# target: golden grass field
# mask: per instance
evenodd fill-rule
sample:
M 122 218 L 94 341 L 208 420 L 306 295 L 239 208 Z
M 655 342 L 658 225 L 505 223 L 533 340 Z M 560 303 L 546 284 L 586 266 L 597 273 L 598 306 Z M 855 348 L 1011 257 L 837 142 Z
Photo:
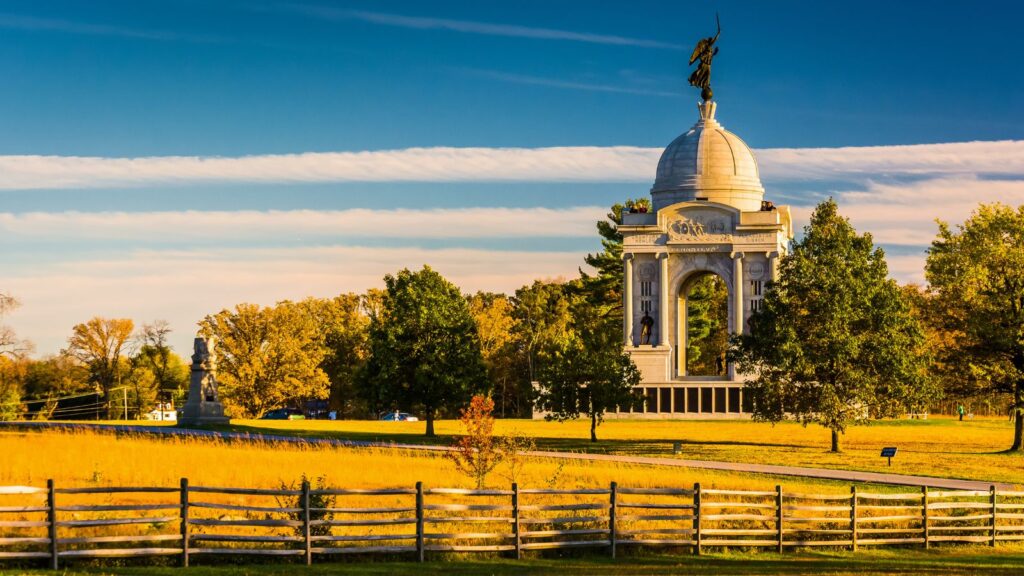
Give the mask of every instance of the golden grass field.
M 598 429 L 599 443 L 589 443 L 589 421 L 579 420 L 562 423 L 531 420 L 498 420 L 495 429 L 500 435 L 514 431 L 537 439 L 538 448 L 545 449 L 647 455 L 672 456 L 672 442 L 683 442 L 681 458 L 845 469 L 1016 483 L 1024 483 L 1024 455 L 1003 452 L 1012 441 L 1012 423 L 1004 418 L 978 418 L 961 422 L 953 418 L 934 418 L 927 420 L 892 420 L 851 427 L 841 439 L 843 451 L 837 455 L 829 452 L 829 433 L 823 427 L 786 422 L 775 425 L 748 421 L 650 420 L 607 420 Z M 233 427 L 253 431 L 401 442 L 425 442 L 422 422 L 232 420 Z M 447 443 L 450 436 L 462 433 L 459 421 L 443 420 L 436 423 L 439 443 Z M 896 446 L 900 449 L 890 469 L 879 454 L 884 446 Z
M 177 486 L 180 477 L 188 477 L 193 485 L 274 488 L 297 480 L 304 474 L 310 478 L 324 477 L 331 486 L 348 488 L 409 487 L 419 480 L 429 487 L 472 487 L 472 481 L 457 473 L 452 463 L 442 455 L 386 448 L 332 448 L 170 437 L 124 436 L 92 432 L 24 432 L 0 431 L 0 451 L 5 457 L 0 472 L 0 485 L 24 485 L 43 486 L 50 477 L 59 485 L 89 486 L 120 485 Z M 518 481 L 521 486 L 550 488 L 605 487 L 612 481 L 635 487 L 689 486 L 698 481 L 707 487 L 769 489 L 781 482 L 789 489 L 813 487 L 828 491 L 848 491 L 845 484 L 702 470 L 673 469 L 614 463 L 529 459 Z M 501 465 L 488 479 L 492 486 L 508 486 L 507 469 Z

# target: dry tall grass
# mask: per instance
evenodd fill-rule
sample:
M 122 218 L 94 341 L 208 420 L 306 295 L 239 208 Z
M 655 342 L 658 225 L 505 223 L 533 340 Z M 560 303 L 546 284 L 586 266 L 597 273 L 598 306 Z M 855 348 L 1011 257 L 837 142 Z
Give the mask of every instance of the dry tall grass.
M 244 487 L 275 487 L 298 480 L 303 474 L 311 478 L 323 477 L 332 486 L 350 488 L 410 486 L 419 480 L 429 487 L 472 487 L 472 480 L 458 474 L 449 460 L 438 454 L 383 448 L 334 448 L 172 437 L 118 436 L 102 432 L 0 432 L 0 452 L 3 456 L 0 485 L 26 485 L 43 486 L 50 477 L 63 486 L 143 485 L 176 487 L 181 477 L 188 477 L 193 485 Z M 635 487 L 688 486 L 698 481 L 708 487 L 771 489 L 780 479 L 739 473 L 674 469 L 615 463 L 529 459 L 517 481 L 523 486 L 546 488 L 606 487 L 612 481 Z M 794 490 L 814 486 L 820 490 L 841 491 L 849 489 L 843 484 L 785 479 L 784 484 Z M 508 486 L 507 469 L 501 466 L 488 478 L 488 485 Z

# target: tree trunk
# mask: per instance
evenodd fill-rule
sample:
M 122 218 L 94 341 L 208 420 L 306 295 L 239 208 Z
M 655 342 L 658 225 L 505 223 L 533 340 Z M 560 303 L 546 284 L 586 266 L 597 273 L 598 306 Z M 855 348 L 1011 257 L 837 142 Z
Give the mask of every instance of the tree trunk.
M 434 414 L 433 410 L 429 408 L 425 410 L 426 427 L 425 436 L 428 437 L 435 437 L 434 422 Z
M 836 453 L 840 452 L 839 436 L 839 432 L 834 429 L 831 432 L 831 452 Z
M 1024 451 L 1024 380 L 1019 380 L 1016 384 L 1015 388 L 1013 418 L 1014 416 L 1014 439 L 1010 451 Z
M 591 413 L 591 426 L 590 430 L 591 436 L 591 442 L 597 442 L 596 430 L 597 424 L 597 419 L 596 414 Z

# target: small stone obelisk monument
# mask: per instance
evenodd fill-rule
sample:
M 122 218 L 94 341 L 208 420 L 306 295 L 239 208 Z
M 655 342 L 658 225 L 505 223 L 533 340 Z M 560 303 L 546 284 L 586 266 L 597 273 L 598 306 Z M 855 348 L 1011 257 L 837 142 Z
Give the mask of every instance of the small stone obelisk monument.
M 183 409 L 183 414 L 178 425 L 187 426 L 199 426 L 223 424 L 229 424 L 229 419 L 224 414 L 223 407 L 218 398 L 218 393 L 215 372 L 216 363 L 213 353 L 213 341 L 198 336 L 194 341 L 194 354 L 192 355 L 191 378 L 188 399 Z

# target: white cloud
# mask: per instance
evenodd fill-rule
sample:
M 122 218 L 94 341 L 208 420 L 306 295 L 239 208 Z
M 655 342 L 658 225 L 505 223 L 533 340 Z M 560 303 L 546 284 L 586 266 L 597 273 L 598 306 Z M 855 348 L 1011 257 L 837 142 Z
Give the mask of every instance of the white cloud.
M 1024 175 L 1024 141 L 979 141 L 955 143 L 883 146 L 822 148 L 793 148 L 765 149 L 756 151 L 762 177 L 784 179 L 814 179 L 841 176 L 854 176 L 869 177 L 894 174 L 1001 174 Z
M 355 209 L 330 211 L 309 210 L 134 212 L 56 212 L 0 213 L 0 237 L 12 238 L 79 241 L 91 239 L 142 239 L 158 238 L 165 242 L 217 239 L 245 240 L 256 239 L 310 239 L 340 237 L 381 238 L 490 238 L 513 237 L 594 237 L 595 222 L 604 217 L 608 208 L 585 206 L 561 209 L 535 208 L 394 209 L 386 210 Z
M 1011 205 L 1024 205 L 1024 180 L 988 180 L 967 175 L 919 180 L 903 184 L 868 182 L 864 189 L 833 192 L 841 212 L 859 232 L 870 232 L 876 244 L 919 248 L 916 253 L 893 255 L 886 255 L 891 275 L 901 282 L 924 283 L 925 250 L 935 238 L 938 230 L 936 219 L 955 224 L 961 223 L 982 203 L 1000 202 Z M 793 214 L 798 227 L 807 225 L 813 206 L 793 207 Z
M 607 147 L 479 148 L 432 147 L 396 150 L 223 157 L 200 157 L 178 156 L 126 158 L 21 155 L 0 156 L 0 190 L 37 189 L 76 189 L 202 183 L 410 182 L 521 181 L 536 182 L 651 182 L 662 149 L 627 146 Z M 1024 176 L 1024 140 L 897 146 L 793 149 L 767 149 L 757 151 L 762 175 L 767 179 L 821 179 L 847 177 L 866 178 L 882 175 L 945 175 L 986 174 Z
M 842 215 L 846 216 L 858 230 L 871 232 L 876 243 L 927 247 L 937 234 L 936 218 L 953 223 L 961 223 L 981 203 L 1001 202 L 1012 205 L 1024 205 L 1024 180 L 991 180 L 965 176 L 926 179 L 903 184 L 868 182 L 865 188 L 860 190 L 838 191 L 834 193 Z M 794 216 L 799 226 L 807 224 L 813 206 L 793 207 Z
M 417 269 L 427 263 L 468 293 L 480 290 L 509 292 L 538 278 L 575 277 L 583 255 L 577 252 L 543 252 L 497 251 L 460 248 L 433 250 L 416 247 L 378 248 L 354 247 L 304 247 L 300 248 L 200 250 L 192 251 L 133 251 L 126 254 L 112 254 L 107 258 L 74 261 L 36 267 L 28 274 L 4 278 L 4 289 L 18 296 L 24 306 L 4 320 L 22 337 L 33 341 L 40 353 L 56 352 L 64 344 L 73 324 L 97 316 L 133 318 L 137 323 L 166 318 L 176 331 L 174 343 L 180 352 L 186 351 L 197 321 L 208 314 L 244 301 L 267 305 L 283 299 L 300 299 L 310 296 L 322 297 L 382 286 L 382 277 L 405 267 Z
M 640 181 L 650 179 L 659 153 L 651 148 L 623 147 L 509 148 L 413 148 L 401 150 L 224 157 L 185 157 L 181 156 L 125 158 L 51 156 L 0 156 L 0 190 L 35 189 L 65 189 L 197 183 L 259 183 L 380 182 L 424 181 L 437 182 L 480 181 Z

